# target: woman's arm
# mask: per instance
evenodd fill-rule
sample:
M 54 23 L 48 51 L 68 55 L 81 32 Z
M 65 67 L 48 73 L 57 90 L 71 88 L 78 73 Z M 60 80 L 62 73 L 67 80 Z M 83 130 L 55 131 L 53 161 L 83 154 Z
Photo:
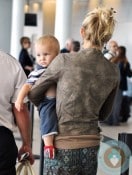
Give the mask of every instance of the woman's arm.
M 64 65 L 64 60 L 62 56 L 61 55 L 61 54 L 55 58 L 46 70 L 40 77 L 33 86 L 29 94 L 29 98 L 32 102 L 33 103 L 37 106 L 38 106 L 43 99 L 43 95 L 51 85 L 56 84 L 58 80 L 60 75 L 61 75 L 64 68 L 63 69 Z
M 107 99 L 105 101 L 100 111 L 99 116 L 99 121 L 103 121 L 107 118 L 108 118 L 112 111 L 113 106 L 115 97 L 118 89 L 119 87 L 118 83 L 117 85 L 112 91 L 109 95 Z

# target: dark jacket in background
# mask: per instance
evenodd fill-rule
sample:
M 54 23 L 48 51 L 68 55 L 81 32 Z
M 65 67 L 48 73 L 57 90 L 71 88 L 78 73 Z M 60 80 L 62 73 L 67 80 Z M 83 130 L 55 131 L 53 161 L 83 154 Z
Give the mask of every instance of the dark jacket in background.
M 132 76 L 132 72 L 130 68 L 130 63 L 129 65 L 128 61 L 124 67 L 124 63 L 122 62 L 119 63 L 120 75 L 120 79 L 121 77 L 120 82 L 119 88 L 123 91 L 124 91 L 128 90 L 127 81 L 127 77 L 131 77 Z
M 20 63 L 23 68 L 23 69 L 27 76 L 29 75 L 30 71 L 25 69 L 24 67 L 27 66 L 33 66 L 33 61 L 31 59 L 29 54 L 27 50 L 23 48 L 20 53 L 19 57 L 19 61 Z

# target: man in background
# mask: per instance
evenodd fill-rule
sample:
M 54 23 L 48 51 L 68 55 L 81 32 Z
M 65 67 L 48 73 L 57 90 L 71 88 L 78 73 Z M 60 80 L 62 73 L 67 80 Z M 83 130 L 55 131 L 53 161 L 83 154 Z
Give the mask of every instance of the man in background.
M 75 41 L 71 38 L 68 38 L 66 41 L 64 49 L 63 47 L 60 52 L 63 53 L 67 53 L 71 52 L 72 46 L 72 42 Z
M 34 161 L 31 148 L 30 119 L 26 104 L 27 100 L 25 98 L 25 103 L 22 110 L 20 112 L 16 109 L 14 104 L 16 100 L 19 91 L 22 86 L 26 80 L 26 76 L 21 66 L 17 60 L 11 56 L 7 54 L 2 51 L 0 51 L 0 80 L 1 84 L 0 89 L 1 94 L 0 101 L 0 175 L 16 175 L 16 170 L 15 168 L 17 156 L 19 160 L 22 153 L 29 152 L 29 155 L 28 160 L 29 160 L 32 165 Z M 22 141 L 22 145 L 19 151 L 19 153 L 14 139 L 13 132 L 17 125 L 17 127 L 18 127 L 21 135 Z
M 111 39 L 108 43 L 108 53 L 107 51 L 104 55 L 106 59 L 107 58 L 109 60 L 110 60 L 114 57 L 116 57 L 116 53 L 118 49 L 118 45 L 116 41 L 112 40 Z

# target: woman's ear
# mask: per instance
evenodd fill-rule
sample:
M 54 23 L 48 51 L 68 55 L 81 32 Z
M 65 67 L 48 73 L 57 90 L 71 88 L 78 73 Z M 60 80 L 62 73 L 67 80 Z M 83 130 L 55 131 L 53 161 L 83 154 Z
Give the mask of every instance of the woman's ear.
M 83 39 L 85 35 L 84 27 L 81 27 L 80 30 L 80 34 Z

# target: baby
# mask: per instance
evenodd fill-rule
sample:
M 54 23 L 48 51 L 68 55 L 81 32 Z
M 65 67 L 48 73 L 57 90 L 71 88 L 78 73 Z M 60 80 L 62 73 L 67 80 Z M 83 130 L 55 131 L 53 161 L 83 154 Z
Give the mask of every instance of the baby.
M 54 36 L 50 35 L 46 35 L 41 37 L 36 41 L 35 47 L 36 59 L 37 65 L 35 70 L 31 72 L 29 76 L 28 77 L 27 81 L 23 86 L 19 94 L 15 103 L 15 106 L 19 112 L 23 107 L 23 103 L 24 99 L 28 94 L 32 87 L 40 76 L 41 76 L 52 61 L 59 53 L 60 51 L 60 46 L 58 41 Z M 57 134 L 57 125 L 56 106 L 56 89 L 55 85 L 52 85 L 47 91 L 44 95 L 44 97 L 43 101 L 39 104 L 38 108 L 40 117 L 40 126 L 42 138 L 44 142 L 44 155 L 49 157 L 50 158 L 54 158 L 55 154 L 55 149 L 53 143 L 54 139 L 54 135 Z

